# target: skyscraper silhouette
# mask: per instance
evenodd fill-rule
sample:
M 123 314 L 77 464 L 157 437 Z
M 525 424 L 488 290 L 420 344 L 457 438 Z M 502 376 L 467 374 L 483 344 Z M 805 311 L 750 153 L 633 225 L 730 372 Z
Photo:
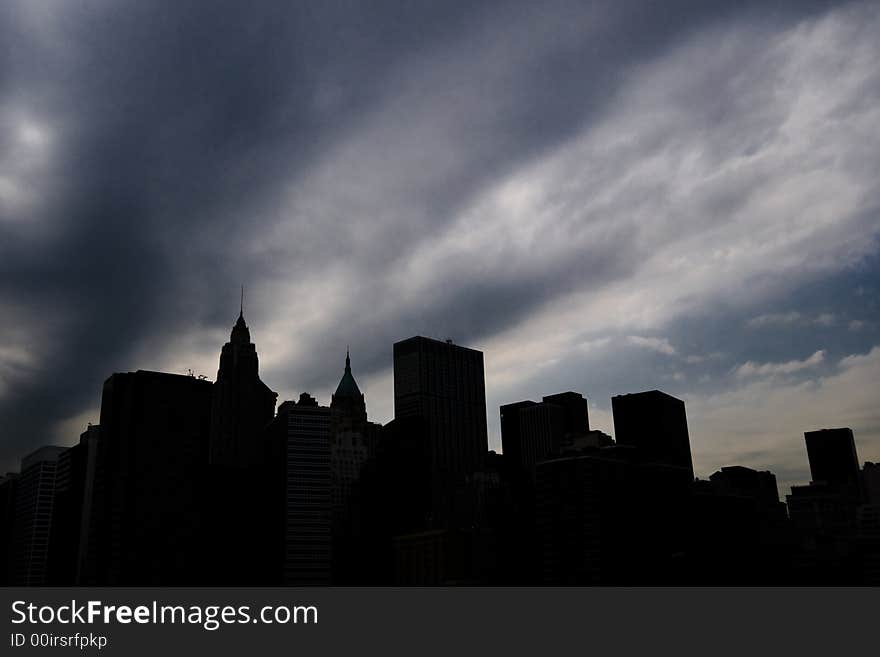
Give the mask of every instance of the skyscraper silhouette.
M 249 330 L 244 320 L 243 307 L 231 333 L 230 339 L 222 348 L 217 378 L 212 394 L 210 460 L 211 465 L 242 467 L 262 464 L 264 457 L 263 447 L 259 439 L 261 431 L 274 416 L 277 394 L 260 380 L 258 357 L 255 345 L 251 342 Z
M 502 405 L 500 409 L 500 424 L 502 448 L 505 459 L 518 466 L 524 466 L 526 462 L 523 450 L 520 416 L 521 411 L 527 407 L 534 406 L 536 402 L 528 400 Z
M 355 498 L 362 468 L 369 457 L 373 455 L 380 427 L 368 421 L 365 399 L 352 373 L 350 355 L 347 350 L 344 372 L 331 399 L 329 437 L 331 481 L 332 570 L 334 583 L 344 583 L 356 580 L 356 564 L 360 558 L 358 554 L 358 541 L 362 533 L 362 518 Z
M 285 401 L 279 406 L 278 413 L 265 432 L 270 445 L 270 462 L 267 473 L 271 480 L 271 497 L 273 509 L 269 517 L 272 525 L 271 549 L 265 558 L 271 561 L 276 571 L 271 577 L 276 581 L 288 585 L 328 585 L 332 582 L 331 488 L 330 409 L 321 405 L 307 393 L 302 393 L 297 402 Z
M 212 383 L 189 376 L 138 370 L 133 373 L 115 373 L 104 384 L 101 406 L 101 433 L 95 479 L 93 514 L 88 540 L 85 583 L 96 585 L 185 585 L 202 581 L 205 564 L 205 531 L 203 475 L 209 444 Z
M 816 482 L 825 482 L 835 485 L 857 485 L 859 480 L 859 468 L 853 432 L 850 428 L 837 428 L 804 432 L 812 480 Z
M 265 471 L 267 454 L 263 431 L 274 416 L 277 395 L 259 377 L 258 355 L 243 315 L 243 302 L 239 315 L 232 329 L 230 339 L 221 349 L 217 380 L 212 386 L 210 441 L 203 492 L 206 541 L 210 546 L 205 556 L 205 562 L 221 583 L 239 585 L 268 581 L 260 542 L 266 530 L 263 515 L 269 503 Z
M 45 446 L 34 451 L 22 460 L 21 473 L 16 483 L 15 511 L 11 554 L 12 562 L 11 584 L 21 586 L 43 585 L 47 583 L 49 542 L 54 500 L 58 459 L 65 449 L 57 446 Z
M 501 416 L 502 446 L 506 456 L 533 475 L 536 463 L 544 459 L 559 455 L 565 446 L 572 446 L 578 438 L 587 437 L 590 433 L 587 400 L 579 393 L 569 391 L 543 397 L 542 401 L 537 403 L 530 400 L 504 405 L 500 408 Z
M 693 467 L 684 401 L 657 390 L 616 396 L 612 398 L 612 407 L 616 441 L 618 445 L 636 447 L 640 458 L 648 462 L 661 463 L 685 468 L 693 480 Z
M 337 535 L 345 530 L 352 491 L 352 487 L 359 478 L 362 465 L 372 453 L 377 434 L 378 427 L 368 422 L 365 400 L 352 374 L 350 356 L 347 351 L 343 375 L 331 399 L 330 408 L 330 445 L 331 481 L 334 533 Z
M 483 355 L 480 351 L 423 337 L 414 337 L 394 344 L 394 418 L 421 417 L 425 420 L 428 433 L 427 438 L 432 468 L 443 476 L 459 477 L 468 476 L 482 467 L 488 448 Z
M 85 554 L 85 547 L 92 515 L 92 502 L 94 494 L 95 471 L 100 437 L 100 426 L 90 424 L 86 431 L 81 434 L 80 441 L 60 454 L 57 467 L 52 528 L 49 544 L 48 584 L 70 586 L 80 582 Z
M 857 457 L 852 430 L 848 428 L 804 432 L 812 479 L 807 486 L 793 486 L 787 500 L 790 518 L 801 548 L 795 556 L 794 568 L 797 574 L 808 582 L 852 584 L 862 580 L 863 570 L 857 547 L 857 538 L 859 530 L 859 508 L 864 501 L 861 489 Z

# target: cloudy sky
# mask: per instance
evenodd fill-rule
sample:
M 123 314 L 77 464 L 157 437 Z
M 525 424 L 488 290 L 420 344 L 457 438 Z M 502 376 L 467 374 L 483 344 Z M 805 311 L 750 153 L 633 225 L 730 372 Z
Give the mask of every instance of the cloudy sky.
M 101 385 L 110 372 L 146 369 L 215 375 L 220 350 L 238 313 L 239 285 L 246 285 L 246 316 L 260 354 L 263 379 L 285 399 L 307 390 L 326 403 L 340 376 L 347 344 L 373 420 L 392 417 L 391 344 L 415 333 L 453 340 L 485 351 L 490 445 L 499 450 L 498 404 L 574 389 L 591 399 L 593 426 L 611 432 L 610 396 L 657 387 L 686 400 L 696 469 L 703 476 L 728 463 L 776 471 L 783 495 L 791 483 L 809 480 L 802 431 L 827 426 L 852 426 L 861 460 L 880 460 L 880 38 L 878 3 L 657 1 L 653 2 L 189 2 L 4 0 L 0 11 L 0 468 L 15 469 L 22 454 L 44 443 L 70 444 L 98 413 Z

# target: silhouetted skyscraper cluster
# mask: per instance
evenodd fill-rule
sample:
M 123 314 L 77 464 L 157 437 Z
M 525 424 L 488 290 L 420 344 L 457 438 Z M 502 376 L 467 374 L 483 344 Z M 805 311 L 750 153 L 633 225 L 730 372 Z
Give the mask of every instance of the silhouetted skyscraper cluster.
M 612 398 L 615 439 L 590 427 L 588 400 L 572 391 L 501 405 L 502 454 L 488 450 L 483 353 L 445 341 L 416 336 L 393 345 L 394 419 L 384 426 L 371 422 L 347 352 L 342 375 L 327 407 L 307 393 L 276 406 L 277 395 L 260 379 L 257 351 L 241 312 L 221 353 L 217 380 L 146 371 L 112 374 L 104 384 L 99 425 L 89 426 L 73 447 L 44 446 L 23 458 L 20 471 L 0 479 L 2 582 L 15 585 L 94 585 L 563 584 L 880 584 L 880 465 L 859 466 L 851 429 L 812 430 L 804 435 L 812 480 L 780 501 L 774 474 L 728 465 L 704 480 L 695 479 L 684 402 L 656 389 Z

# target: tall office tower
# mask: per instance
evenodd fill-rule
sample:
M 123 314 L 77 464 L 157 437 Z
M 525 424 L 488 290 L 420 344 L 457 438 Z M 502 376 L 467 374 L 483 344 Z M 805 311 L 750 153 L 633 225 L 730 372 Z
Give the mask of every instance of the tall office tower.
M 99 443 L 87 556 L 88 568 L 83 583 L 102 585 L 186 585 L 205 581 L 203 570 L 206 550 L 202 520 L 204 468 L 207 460 L 210 425 L 212 384 L 194 377 L 146 371 L 113 374 L 104 384 L 100 417 L 101 435 Z
M 422 417 L 427 424 L 427 437 L 432 469 L 441 476 L 454 479 L 468 476 L 482 468 L 488 451 L 483 354 L 479 351 L 423 337 L 414 337 L 394 344 L 394 402 L 395 418 Z
M 800 583 L 821 584 L 861 584 L 863 574 L 859 565 L 858 544 L 860 518 L 859 509 L 865 501 L 861 485 L 853 434 L 850 428 L 839 428 L 804 432 L 810 466 L 812 482 L 804 486 L 793 486 L 786 500 L 793 529 L 801 541 L 794 558 L 794 571 Z
M 546 458 L 559 455 L 564 447 L 581 443 L 590 435 L 588 409 L 588 402 L 579 392 L 566 392 L 545 396 L 539 404 L 529 400 L 501 406 L 502 446 L 505 454 L 514 462 L 532 472 L 537 462 Z M 600 447 L 597 436 L 594 441 Z
M 658 390 L 643 392 L 612 397 L 613 418 L 617 444 L 637 448 L 639 456 L 647 462 L 662 463 L 686 468 L 693 479 L 693 468 L 684 402 Z
M 580 393 L 569 391 L 552 395 L 544 396 L 542 400 L 544 404 L 551 404 L 560 407 L 563 411 L 563 431 L 565 436 L 585 435 L 590 430 L 589 423 L 588 401 Z
M 811 473 L 811 477 L 814 482 L 826 482 L 832 485 L 848 485 L 857 486 L 859 479 L 859 467 L 853 433 L 850 428 L 837 428 L 804 432 Z
M 48 584 L 69 587 L 78 583 L 90 519 L 100 427 L 96 425 L 90 425 L 81 435 L 79 443 L 61 453 L 58 459 L 48 565 Z
M 18 477 L 18 473 L 8 473 L 4 476 L 0 476 L 0 586 L 9 586 L 11 576 L 11 552 L 13 537 L 13 526 L 15 513 L 16 481 Z
M 565 410 L 561 407 L 554 404 L 538 403 L 520 410 L 521 463 L 526 469 L 533 471 L 536 463 L 549 457 L 559 455 L 565 431 Z
M 353 497 L 364 463 L 373 454 L 380 426 L 368 421 L 364 398 L 352 374 L 350 356 L 347 351 L 344 373 L 331 399 L 329 437 L 330 444 L 332 549 L 334 583 L 353 581 L 356 576 L 354 570 L 357 559 L 357 537 L 360 533 L 359 518 Z
M 331 515 L 330 408 L 321 406 L 308 393 L 303 393 L 297 402 L 286 401 L 279 406 L 278 414 L 265 431 L 271 454 L 269 476 L 271 480 L 273 504 L 271 526 L 273 533 L 269 540 L 275 551 L 269 558 L 276 573 L 271 575 L 274 581 L 287 585 L 327 585 L 331 583 Z
M 17 480 L 12 551 L 12 570 L 11 584 L 21 586 L 38 586 L 46 584 L 49 545 L 58 458 L 65 448 L 54 446 L 45 446 L 24 457 L 21 464 L 21 473 Z
M 262 431 L 274 415 L 277 395 L 260 380 L 258 358 L 255 346 L 251 341 L 249 330 L 244 319 L 242 310 L 231 332 L 230 340 L 222 348 L 219 368 L 212 398 L 210 464 L 233 467 L 246 467 L 263 464 L 264 456 L 260 436 Z
M 331 487 L 332 495 L 332 514 L 335 530 L 341 530 L 348 514 L 348 506 L 352 491 L 352 487 L 359 477 L 361 467 L 371 453 L 377 432 L 377 427 L 368 422 L 364 398 L 352 374 L 349 354 L 347 352 L 343 376 L 331 398 L 330 411 Z
M 520 417 L 521 410 L 535 405 L 535 401 L 526 400 L 500 406 L 500 423 L 502 446 L 502 450 L 505 457 L 510 463 L 523 464 L 523 450 Z

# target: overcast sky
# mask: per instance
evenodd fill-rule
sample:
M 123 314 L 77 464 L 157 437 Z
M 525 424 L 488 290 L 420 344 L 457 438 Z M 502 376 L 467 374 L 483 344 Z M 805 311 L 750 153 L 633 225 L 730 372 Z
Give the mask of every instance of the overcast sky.
M 260 355 L 262 378 L 285 400 L 306 389 L 326 404 L 342 373 L 346 344 L 372 419 L 385 423 L 392 415 L 391 343 L 416 334 L 452 339 L 485 352 L 490 447 L 499 449 L 498 404 L 572 389 L 590 398 L 593 426 L 611 432 L 610 396 L 657 387 L 686 400 L 696 471 L 705 477 L 722 465 L 739 464 L 775 471 L 783 495 L 790 484 L 809 480 L 802 431 L 835 425 L 854 428 L 860 460 L 880 460 L 880 70 L 879 3 L 654 1 L 650 2 L 192 2 L 4 0 L 0 13 L 0 467 L 17 470 L 19 457 L 43 443 L 72 444 L 98 412 L 102 382 L 113 372 L 146 369 L 215 376 L 220 350 L 238 313 L 239 285 L 246 285 L 245 313 Z

